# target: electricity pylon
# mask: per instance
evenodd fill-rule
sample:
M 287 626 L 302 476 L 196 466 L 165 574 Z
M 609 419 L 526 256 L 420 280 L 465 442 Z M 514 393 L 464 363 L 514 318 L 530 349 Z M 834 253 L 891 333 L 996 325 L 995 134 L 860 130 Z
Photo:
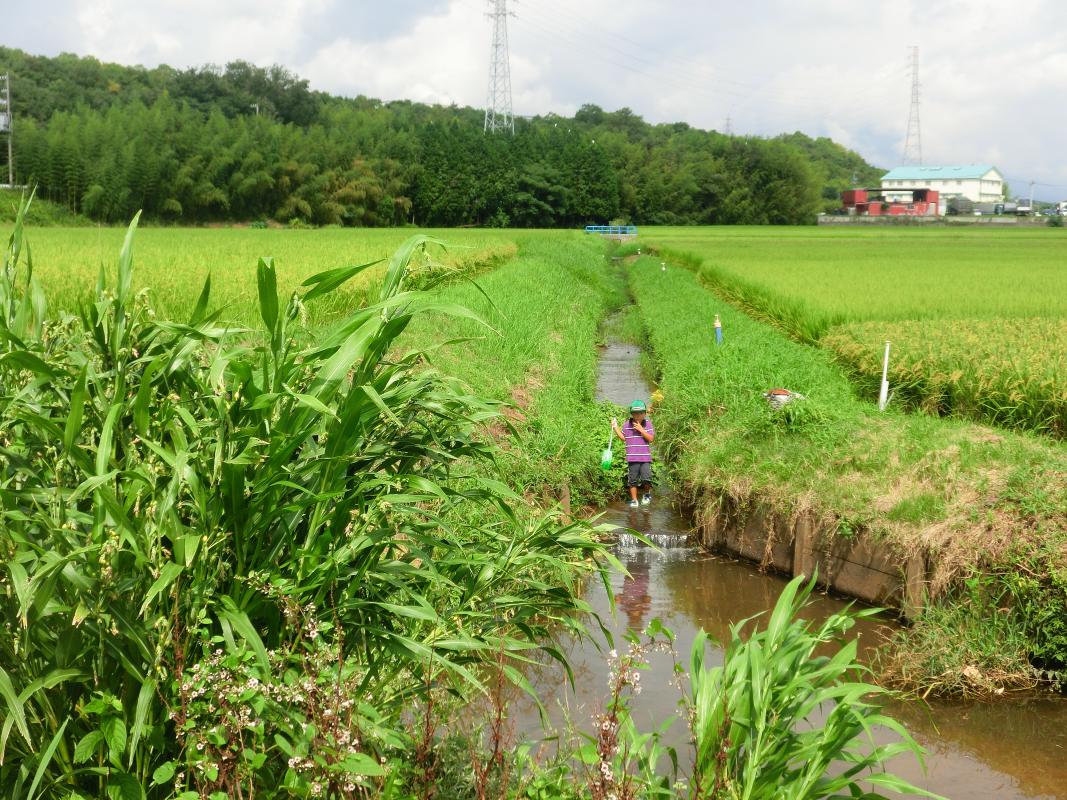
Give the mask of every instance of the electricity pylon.
M 493 21 L 493 29 L 489 68 L 488 94 L 485 114 L 484 131 L 489 132 L 506 131 L 514 134 L 514 120 L 512 108 L 512 98 L 507 27 L 507 0 L 490 0 L 491 10 L 488 15 Z
M 912 52 L 911 65 L 912 81 L 911 100 L 903 158 L 903 164 L 911 166 L 921 166 L 923 161 L 921 140 L 920 115 L 919 47 L 911 47 Z

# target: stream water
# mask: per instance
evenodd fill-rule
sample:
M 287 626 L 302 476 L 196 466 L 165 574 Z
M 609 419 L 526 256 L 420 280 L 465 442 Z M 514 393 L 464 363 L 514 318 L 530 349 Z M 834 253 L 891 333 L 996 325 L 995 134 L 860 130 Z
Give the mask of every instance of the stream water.
M 786 580 L 779 576 L 760 572 L 754 565 L 706 553 L 691 540 L 689 523 L 673 510 L 669 495 L 659 494 L 650 509 L 630 510 L 621 499 L 604 510 L 602 522 L 641 532 L 656 547 L 647 547 L 632 535 L 620 530 L 614 552 L 631 576 L 613 575 L 608 589 L 598 582 L 590 582 L 586 599 L 619 641 L 627 629 L 640 631 L 657 616 L 675 633 L 679 662 L 686 666 L 693 637 L 701 627 L 720 642 L 728 637 L 728 625 L 772 608 Z M 989 704 L 970 703 L 896 704 L 887 710 L 907 727 L 927 751 L 925 774 L 913 758 L 899 757 L 890 769 L 918 786 L 957 800 L 1067 798 L 1067 698 L 1043 696 L 1020 701 L 1001 701 Z M 604 645 L 589 640 L 560 642 L 574 667 L 573 691 L 559 669 L 545 667 L 531 676 L 554 725 L 561 730 L 569 719 L 578 730 L 592 730 L 592 719 L 606 699 L 609 667 Z M 642 678 L 643 692 L 633 700 L 634 718 L 640 729 L 651 730 L 678 711 L 679 690 L 670 684 L 672 657 L 653 653 L 649 670 Z M 624 405 L 651 392 L 638 371 L 639 348 L 615 343 L 603 349 L 598 387 L 599 397 Z M 895 623 L 867 618 L 852 629 L 867 656 Z M 847 605 L 842 599 L 819 594 L 805 613 L 812 619 L 823 619 Z M 517 719 L 520 734 L 536 739 L 543 734 L 534 709 L 525 707 Z M 676 722 L 666 738 L 684 754 L 689 739 L 683 722 Z M 608 591 L 614 596 L 616 613 L 612 616 Z

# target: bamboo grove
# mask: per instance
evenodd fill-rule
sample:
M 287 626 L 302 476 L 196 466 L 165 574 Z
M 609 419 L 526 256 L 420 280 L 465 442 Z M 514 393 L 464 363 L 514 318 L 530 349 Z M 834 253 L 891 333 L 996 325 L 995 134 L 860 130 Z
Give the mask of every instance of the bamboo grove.
M 69 55 L 51 60 L 0 47 L 0 66 L 13 71 L 17 181 L 39 184 L 39 195 L 101 222 L 122 223 L 142 208 L 147 219 L 184 224 L 225 220 L 299 222 L 316 225 L 387 226 L 414 223 L 425 226 L 567 227 L 623 219 L 642 224 L 743 223 L 808 224 L 857 173 L 869 180 L 879 174 L 855 154 L 826 139 L 815 140 L 798 133 L 770 140 L 727 136 L 683 124 L 649 124 L 627 109 L 611 112 L 585 105 L 572 117 L 552 115 L 520 120 L 515 137 L 485 137 L 478 109 L 334 97 L 308 89 L 308 84 L 279 67 L 263 69 L 238 61 L 221 70 L 123 67 Z

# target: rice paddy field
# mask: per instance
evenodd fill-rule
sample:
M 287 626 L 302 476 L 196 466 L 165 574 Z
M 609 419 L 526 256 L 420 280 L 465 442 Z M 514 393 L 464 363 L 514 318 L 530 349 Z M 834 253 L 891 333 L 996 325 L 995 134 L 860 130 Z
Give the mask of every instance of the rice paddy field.
M 210 274 L 214 301 L 227 309 L 227 319 L 251 325 L 258 319 L 255 273 L 259 257 L 273 257 L 280 291 L 287 296 L 307 277 L 325 269 L 386 259 L 415 231 L 446 241 L 449 249 L 437 251 L 435 258 L 444 266 L 470 272 L 492 267 L 515 255 L 517 249 L 515 232 L 485 230 L 327 229 L 309 230 L 216 228 L 179 229 L 146 227 L 138 229 L 134 252 L 134 288 L 148 290 L 157 315 L 182 319 L 194 307 L 205 280 Z M 36 274 L 52 307 L 71 310 L 93 290 L 101 267 L 112 272 L 126 232 L 121 228 L 30 227 L 29 235 Z M 328 318 L 359 298 L 367 286 L 380 278 L 386 268 L 383 262 L 350 282 L 322 309 L 312 309 L 313 323 L 317 317 Z
M 884 415 L 858 398 L 848 373 L 823 349 L 799 343 L 727 302 L 771 319 L 774 306 L 815 309 L 801 272 L 790 290 L 774 294 L 776 268 L 753 252 L 804 253 L 848 237 L 809 231 L 708 231 L 653 232 L 687 269 L 649 257 L 630 259 L 579 232 L 437 231 L 452 247 L 437 259 L 417 261 L 410 284 L 403 255 L 338 286 L 344 267 L 389 257 L 413 231 L 344 230 L 144 229 L 125 250 L 123 229 L 29 229 L 36 274 L 54 311 L 89 300 L 80 318 L 55 321 L 25 288 L 16 232 L 0 279 L 0 557 L 0 618 L 22 622 L 0 625 L 0 687 L 12 734 L 0 772 L 0 788 L 9 797 L 118 796 L 123 785 L 147 798 L 237 796 L 236 786 L 297 788 L 309 798 L 324 781 L 398 775 L 394 797 L 417 796 L 420 738 L 482 691 L 482 673 L 525 687 L 516 665 L 538 648 L 556 658 L 553 632 L 576 627 L 583 579 L 615 562 L 583 513 L 619 492 L 618 473 L 601 472 L 598 456 L 614 406 L 595 401 L 597 345 L 611 333 L 607 318 L 646 352 L 663 401 L 657 401 L 658 455 L 698 519 L 728 502 L 814 518 L 828 537 L 882 539 L 903 557 L 937 558 L 928 596 L 955 602 L 961 581 L 985 569 L 996 604 L 958 603 L 995 652 L 1008 652 L 1029 680 L 1031 656 L 1048 664 L 1067 664 L 1063 584 L 1067 450 L 1058 442 L 890 408 Z M 1061 338 L 1065 315 L 1055 313 L 1059 271 L 1049 258 L 1025 315 L 972 317 L 993 327 L 1018 318 L 1020 348 L 1035 338 Z M 959 326 L 951 316 L 849 319 L 833 308 L 849 295 L 838 287 L 821 311 L 834 319 L 813 341 L 824 345 L 846 323 L 858 349 L 884 325 Z M 696 769 L 716 768 L 720 722 L 701 723 L 704 701 L 695 710 Z M 819 689 L 798 684 L 794 667 L 774 667 L 790 696 L 765 693 L 767 719 Z M 710 254 L 734 248 L 735 290 L 711 289 Z M 955 662 L 926 671 L 936 678 L 1001 667 L 972 659 L 970 645 Z M 771 412 L 761 393 L 776 384 L 804 391 L 806 401 Z M 252 330 L 219 325 L 197 301 L 208 274 L 223 316 Z M 719 312 L 728 332 L 725 347 L 712 345 L 705 322 Z M 443 269 L 478 278 L 420 290 Z M 1055 388 L 1060 373 L 1046 362 L 1029 368 Z M 465 770 L 477 753 L 465 739 L 455 746 Z M 701 657 L 690 669 L 693 685 L 709 686 Z M 796 642 L 777 652 L 812 652 L 798 627 Z M 341 696 L 362 698 L 354 711 L 337 714 Z M 854 259 L 865 255 L 871 235 L 849 244 Z M 901 238 L 900 253 L 936 236 Z M 905 295 L 907 275 L 883 285 Z M 1002 351 L 983 351 L 984 363 L 1009 358 Z M 776 630 L 792 610 L 770 615 Z M 630 766 L 601 761 L 619 775 Z
M 702 283 L 754 316 L 771 322 L 799 341 L 826 346 L 853 375 L 866 395 L 876 394 L 885 340 L 892 342 L 891 383 L 898 388 L 895 401 L 941 414 L 955 414 L 994 424 L 1063 437 L 1067 428 L 1067 337 L 1063 323 L 1067 316 L 1067 234 L 1058 229 L 980 230 L 884 228 L 876 230 L 735 228 L 644 228 L 642 240 L 664 256 L 697 269 Z

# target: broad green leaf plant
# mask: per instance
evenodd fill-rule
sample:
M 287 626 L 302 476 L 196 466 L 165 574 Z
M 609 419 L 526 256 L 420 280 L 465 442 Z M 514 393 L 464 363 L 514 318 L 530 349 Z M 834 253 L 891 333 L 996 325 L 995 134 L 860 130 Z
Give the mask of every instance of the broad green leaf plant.
M 24 236 L 25 202 L 9 241 L 0 278 L 0 798 L 362 797 L 386 790 L 407 747 L 401 711 L 429 690 L 460 696 L 480 691 L 487 661 L 525 659 L 558 620 L 570 625 L 581 605 L 577 578 L 607 558 L 588 527 L 536 516 L 494 476 L 493 452 L 481 432 L 499 409 L 431 367 L 421 352 L 404 352 L 401 334 L 425 310 L 466 315 L 407 283 L 409 261 L 432 241 L 415 235 L 390 259 L 378 293 L 325 332 L 304 326 L 305 304 L 318 303 L 371 264 L 342 267 L 309 278 L 302 293 L 280 297 L 273 262 L 263 258 L 255 271 L 262 325 L 255 329 L 230 326 L 212 305 L 209 278 L 191 315 L 185 320 L 156 320 L 145 296 L 132 290 L 136 220 L 130 225 L 114 277 L 104 273 L 76 316 L 48 314 Z
M 922 749 L 898 722 L 881 712 L 878 701 L 887 691 L 864 680 L 866 669 L 857 661 L 857 641 L 842 639 L 856 617 L 872 614 L 873 610 L 835 614 L 814 628 L 798 615 L 816 584 L 798 576 L 785 587 L 764 627 L 742 636 L 750 619 L 732 625 L 721 667 L 707 664 L 709 638 L 702 630 L 695 639 L 691 654 L 689 707 L 695 751 L 690 795 L 696 800 L 815 800 L 844 797 L 882 798 L 879 788 L 913 796 L 936 797 L 887 772 L 886 761 L 903 752 L 922 760 Z M 819 654 L 819 649 L 832 645 L 833 655 Z

